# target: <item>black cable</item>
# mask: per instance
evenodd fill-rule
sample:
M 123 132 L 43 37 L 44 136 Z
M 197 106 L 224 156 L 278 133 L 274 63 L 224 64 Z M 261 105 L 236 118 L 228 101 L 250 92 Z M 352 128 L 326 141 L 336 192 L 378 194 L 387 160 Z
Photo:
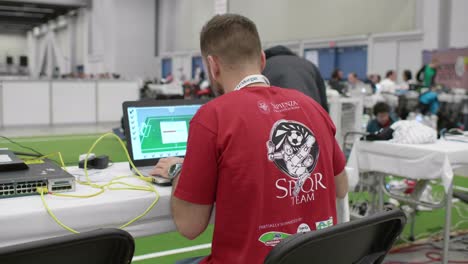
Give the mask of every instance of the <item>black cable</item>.
M 13 151 L 14 154 L 18 156 L 22 156 L 37 157 L 41 157 L 42 155 L 30 153 L 21 152 Z
M 19 143 L 14 141 L 7 137 L 3 136 L 0 135 L 0 138 L 2 138 L 10 142 L 11 143 L 16 145 L 22 148 L 27 149 L 32 151 L 40 156 L 44 156 L 43 154 L 39 152 L 32 148 L 28 147 L 25 146 Z

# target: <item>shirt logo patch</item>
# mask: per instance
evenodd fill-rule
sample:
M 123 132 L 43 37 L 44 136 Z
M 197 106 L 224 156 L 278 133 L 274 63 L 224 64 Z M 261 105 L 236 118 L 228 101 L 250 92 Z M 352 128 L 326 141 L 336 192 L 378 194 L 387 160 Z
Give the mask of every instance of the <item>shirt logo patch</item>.
M 272 162 L 283 172 L 296 181 L 296 184 L 292 195 L 297 196 L 305 182 L 311 175 L 316 166 L 319 155 L 319 146 L 314 135 L 310 129 L 303 124 L 295 121 L 279 120 L 273 126 L 270 135 L 270 140 L 266 142 L 267 147 L 268 159 Z
M 327 228 L 333 226 L 333 217 L 330 217 L 328 220 L 316 222 L 316 230 L 319 230 Z
M 258 101 L 257 105 L 261 112 L 266 114 L 270 113 L 270 108 L 267 103 L 266 103 L 263 101 Z
M 273 247 L 280 243 L 282 240 L 290 236 L 291 235 L 286 233 L 273 231 L 272 232 L 268 232 L 263 234 L 260 236 L 259 241 L 263 243 L 267 246 L 269 246 Z
M 290 100 L 292 101 L 287 101 L 279 103 L 271 103 L 272 108 L 273 106 L 273 111 L 278 113 L 288 111 L 300 109 L 300 106 L 298 102 L 294 100 Z
M 311 230 L 309 226 L 310 225 L 305 224 L 307 223 L 303 223 L 299 225 L 297 229 L 297 233 L 303 233 L 310 232 Z

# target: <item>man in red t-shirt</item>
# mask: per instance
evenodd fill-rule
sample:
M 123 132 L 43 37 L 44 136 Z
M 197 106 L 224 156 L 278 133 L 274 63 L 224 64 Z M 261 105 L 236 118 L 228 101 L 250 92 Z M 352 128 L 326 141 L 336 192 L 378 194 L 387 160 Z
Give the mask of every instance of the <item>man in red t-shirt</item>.
M 269 251 L 284 238 L 297 233 L 326 228 L 337 223 L 335 197 L 345 197 L 348 188 L 344 156 L 335 139 L 335 128 L 328 115 L 320 105 L 300 92 L 270 86 L 268 80 L 260 74 L 265 65 L 265 59 L 256 27 L 250 19 L 237 15 L 229 14 L 215 16 L 204 27 L 201 33 L 201 51 L 212 86 L 222 95 L 201 107 L 191 121 L 185 159 L 176 158 L 162 159 L 155 167 L 152 174 L 173 178 L 173 195 L 171 201 L 172 214 L 178 231 L 189 239 L 194 239 L 206 229 L 216 203 L 215 222 L 211 256 L 185 263 L 262 263 Z M 183 168 L 179 176 L 177 172 L 179 167 Z

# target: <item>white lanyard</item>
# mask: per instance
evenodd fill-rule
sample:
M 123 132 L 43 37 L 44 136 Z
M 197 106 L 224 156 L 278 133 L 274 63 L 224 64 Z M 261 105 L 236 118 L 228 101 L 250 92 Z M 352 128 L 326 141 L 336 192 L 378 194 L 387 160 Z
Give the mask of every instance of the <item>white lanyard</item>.
M 246 88 L 245 87 L 255 83 L 264 83 L 268 85 L 270 85 L 270 83 L 268 79 L 263 75 L 250 75 L 246 77 L 236 86 L 237 87 L 233 90 L 236 91 L 241 90 L 242 88 Z

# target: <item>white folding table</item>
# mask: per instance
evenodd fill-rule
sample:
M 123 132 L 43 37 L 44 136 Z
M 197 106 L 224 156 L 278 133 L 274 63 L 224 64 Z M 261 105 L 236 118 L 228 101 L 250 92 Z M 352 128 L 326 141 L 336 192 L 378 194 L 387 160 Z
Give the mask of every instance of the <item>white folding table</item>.
M 444 233 L 444 259 L 443 264 L 448 263 L 448 250 L 451 218 L 452 200 L 453 182 L 454 170 L 463 167 L 468 166 L 468 143 L 442 140 L 438 140 L 435 144 L 398 144 L 386 141 L 377 141 L 373 142 L 361 141 L 356 141 L 351 152 L 347 165 L 349 169 L 349 176 L 351 188 L 357 186 L 359 179 L 359 173 L 366 172 L 377 172 L 418 180 L 435 180 L 440 179 L 445 190 L 446 196 L 446 215 Z
M 65 224 L 78 231 L 87 231 L 104 227 L 119 227 L 144 212 L 156 197 L 155 193 L 142 191 L 124 190 L 109 190 L 98 196 L 91 198 L 69 198 L 46 195 L 45 198 L 53 213 Z M 39 194 L 34 196 L 0 199 L 0 247 L 69 234 L 50 217 L 43 205 Z M 125 229 L 136 237 L 146 236 L 175 230 L 170 211 L 169 201 L 170 201 L 171 187 L 156 187 L 160 195 L 159 201 L 156 205 L 148 214 Z M 115 163 L 108 169 L 102 171 L 90 170 L 90 180 L 105 183 L 117 176 L 131 175 L 128 163 Z M 96 189 L 83 185 L 77 184 L 75 193 L 70 194 L 84 195 L 94 193 Z M 148 183 L 134 177 L 120 180 L 129 183 L 143 186 Z M 83 170 L 76 167 L 71 167 L 67 169 L 71 174 L 83 175 Z

